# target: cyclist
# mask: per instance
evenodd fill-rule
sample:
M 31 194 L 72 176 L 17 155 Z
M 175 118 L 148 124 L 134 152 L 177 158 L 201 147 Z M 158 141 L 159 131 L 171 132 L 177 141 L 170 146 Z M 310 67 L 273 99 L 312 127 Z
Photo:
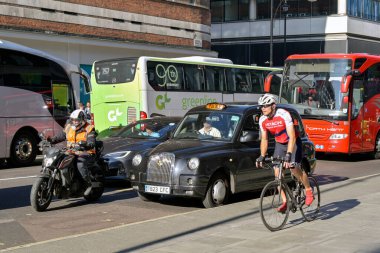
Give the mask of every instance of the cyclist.
M 267 152 L 268 146 L 268 132 L 273 135 L 274 135 L 276 143 L 273 157 L 284 157 L 284 167 L 289 168 L 294 176 L 305 186 L 306 192 L 306 196 L 305 205 L 310 206 L 314 199 L 312 190 L 310 186 L 307 173 L 301 169 L 302 151 L 302 143 L 300 138 L 296 132 L 294 127 L 292 118 L 289 112 L 284 109 L 276 108 L 276 100 L 274 96 L 270 94 L 265 94 L 259 98 L 258 103 L 261 107 L 262 115 L 259 120 L 261 135 L 261 142 L 260 147 L 261 155 L 256 161 L 256 166 L 261 167 Z M 283 203 L 278 209 L 278 212 L 285 212 L 287 208 L 285 193 L 281 192 Z M 279 171 L 278 167 L 274 167 L 275 176 L 278 177 Z

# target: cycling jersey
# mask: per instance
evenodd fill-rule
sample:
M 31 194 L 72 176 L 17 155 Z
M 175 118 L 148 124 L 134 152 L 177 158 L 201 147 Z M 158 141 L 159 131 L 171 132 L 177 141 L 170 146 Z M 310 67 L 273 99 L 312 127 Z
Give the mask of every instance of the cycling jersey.
M 289 137 L 286 130 L 286 127 L 291 126 L 293 125 L 293 121 L 291 116 L 289 112 L 283 109 L 279 108 L 278 108 L 272 118 L 267 117 L 269 116 L 262 115 L 259 120 L 259 124 L 261 131 L 267 131 L 273 135 L 274 135 L 276 142 L 283 144 L 284 144 L 288 143 L 289 139 Z M 297 135 L 296 133 L 296 137 L 298 137 Z

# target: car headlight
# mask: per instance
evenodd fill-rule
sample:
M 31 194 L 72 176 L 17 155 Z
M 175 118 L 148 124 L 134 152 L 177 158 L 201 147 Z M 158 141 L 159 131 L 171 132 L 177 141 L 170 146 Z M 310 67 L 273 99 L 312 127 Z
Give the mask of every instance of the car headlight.
M 142 156 L 139 154 L 137 154 L 133 157 L 132 162 L 133 166 L 137 166 L 141 163 L 142 159 Z
M 194 157 L 195 158 L 191 158 L 188 162 L 188 167 L 192 170 L 194 170 L 198 168 L 199 167 L 199 163 L 200 163 L 199 159 Z
M 44 167 L 46 167 L 51 166 L 54 161 L 56 158 L 56 156 L 47 158 L 46 157 L 45 155 L 43 162 L 44 160 Z
M 132 151 L 122 151 L 118 152 L 114 152 L 110 153 L 104 155 L 104 157 L 110 157 L 118 159 L 127 157 L 130 153 Z
M 334 140 L 344 139 L 348 137 L 348 134 L 332 134 L 330 137 L 330 139 L 336 139 Z

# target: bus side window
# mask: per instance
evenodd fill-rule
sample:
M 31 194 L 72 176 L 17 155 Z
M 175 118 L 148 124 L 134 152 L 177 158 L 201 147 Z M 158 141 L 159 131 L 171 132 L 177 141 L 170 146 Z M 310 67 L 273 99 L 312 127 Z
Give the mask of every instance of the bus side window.
M 236 78 L 235 80 L 236 84 L 235 82 L 236 91 L 246 93 L 250 93 L 252 90 L 252 88 L 248 71 L 247 71 L 243 69 L 234 69 Z
M 264 89 L 263 88 L 263 84 L 262 86 L 263 80 L 262 73 L 259 73 L 259 72 L 255 70 L 251 70 L 250 73 L 252 88 L 252 92 L 255 93 L 262 93 Z
M 197 66 L 191 65 L 185 65 L 184 68 L 186 84 L 186 89 L 184 90 L 197 91 L 201 91 L 202 87 L 203 82 L 204 84 L 203 72 L 202 70 L 197 68 Z
M 214 67 L 207 67 L 205 68 L 206 80 L 206 91 L 223 91 L 224 81 L 224 72 L 222 68 Z

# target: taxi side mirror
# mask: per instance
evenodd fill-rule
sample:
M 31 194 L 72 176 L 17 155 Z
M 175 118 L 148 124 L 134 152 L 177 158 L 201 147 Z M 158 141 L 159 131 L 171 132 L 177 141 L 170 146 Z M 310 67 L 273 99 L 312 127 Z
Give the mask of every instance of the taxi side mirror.
M 240 142 L 242 143 L 246 143 L 256 141 L 260 140 L 259 139 L 259 131 L 253 131 L 247 130 L 249 131 L 243 131 L 243 133 L 240 138 Z

